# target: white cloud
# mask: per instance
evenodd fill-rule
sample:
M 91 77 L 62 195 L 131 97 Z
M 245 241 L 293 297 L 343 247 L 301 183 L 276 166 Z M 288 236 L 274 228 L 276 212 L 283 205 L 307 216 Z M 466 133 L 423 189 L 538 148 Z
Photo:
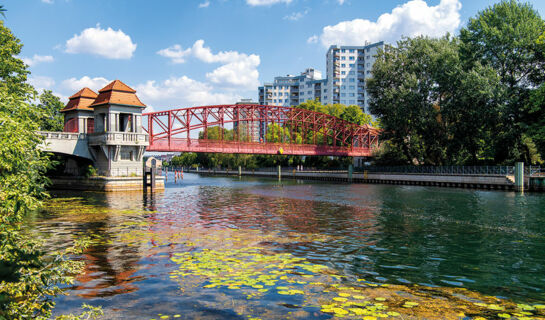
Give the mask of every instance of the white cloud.
M 284 16 L 284 18 L 282 19 L 287 20 L 296 21 L 301 19 L 302 18 L 308 13 L 308 9 L 304 10 L 306 11 L 298 12 L 294 12 L 289 15 Z
M 44 3 L 51 4 L 53 4 L 53 0 L 40 0 Z
M 283 3 L 288 4 L 292 2 L 292 0 L 246 0 L 246 3 L 251 6 L 268 6 L 280 3 Z
M 205 8 L 209 7 L 210 3 L 210 1 L 206 0 L 208 1 L 204 1 L 203 3 L 200 3 L 198 7 L 201 8 Z
M 307 39 L 307 43 L 311 44 L 313 43 L 317 43 L 319 38 L 318 37 L 317 35 L 314 35 L 312 36 Z
M 223 65 L 205 75 L 212 82 L 221 86 L 234 88 L 255 89 L 259 84 L 258 78 L 259 74 L 257 68 L 260 63 L 260 56 L 253 54 L 240 53 L 236 51 L 222 51 L 215 53 L 208 47 L 204 47 L 204 40 L 197 40 L 191 48 L 184 49 L 177 44 L 168 48 L 158 51 L 158 54 L 171 59 L 173 63 L 184 63 L 188 57 L 192 56 L 206 63 L 223 63 Z
M 101 77 L 90 78 L 89 76 L 84 76 L 79 79 L 74 78 L 70 78 L 62 81 L 61 85 L 65 88 L 72 91 L 74 93 L 85 87 L 87 87 L 98 93 L 98 89 L 99 90 L 111 82 L 111 81 L 105 78 Z
M 29 76 L 28 81 L 35 89 L 39 91 L 46 90 L 52 90 L 53 86 L 55 85 L 55 81 L 51 77 L 43 76 Z
M 411 36 L 424 35 L 434 37 L 443 36 L 447 31 L 452 33 L 460 26 L 460 14 L 461 4 L 459 0 L 441 0 L 437 6 L 428 6 L 426 2 L 422 0 L 411 0 L 400 6 L 393 9 L 391 13 L 386 13 L 381 15 L 376 22 L 364 19 L 356 19 L 349 21 L 344 21 L 332 26 L 328 26 L 324 27 L 320 39 L 322 44 L 327 47 L 333 44 L 346 45 L 360 45 L 367 41 L 374 42 L 381 41 L 394 42 L 398 40 L 403 36 Z
M 184 59 L 191 54 L 191 48 L 190 48 L 183 50 L 181 46 L 179 44 L 175 44 L 175 45 L 165 49 L 160 50 L 156 53 L 162 56 L 170 59 L 174 63 L 183 63 L 187 60 Z
M 50 55 L 43 56 L 35 54 L 34 53 L 33 57 L 29 58 L 24 57 L 20 59 L 22 59 L 24 63 L 31 67 L 40 63 L 45 62 L 50 62 L 54 61 L 54 58 Z
M 260 58 L 256 55 L 251 55 L 238 61 L 232 62 L 224 65 L 207 74 L 206 77 L 213 83 L 221 85 L 234 86 L 247 89 L 256 88 L 259 84 L 258 78 L 259 76 L 257 69 L 260 63 Z
M 142 101 L 146 104 L 150 103 L 155 105 L 160 104 L 165 106 L 163 109 L 188 107 L 189 106 L 217 104 L 228 104 L 236 102 L 242 97 L 237 94 L 214 92 L 214 88 L 209 84 L 191 79 L 186 76 L 177 78 L 173 77 L 162 82 L 150 81 L 136 86 L 137 94 Z
M 66 41 L 66 53 L 87 53 L 96 55 L 111 59 L 127 59 L 131 58 L 137 46 L 136 44 L 132 42 L 131 37 L 126 34 L 121 30 L 116 31 L 109 27 L 106 29 L 101 29 L 99 24 L 94 28 L 88 28 L 82 31 L 79 35 L 75 35 L 70 39 Z
M 340 4 L 338 5 L 343 5 L 345 2 L 345 0 L 338 0 L 336 1 Z

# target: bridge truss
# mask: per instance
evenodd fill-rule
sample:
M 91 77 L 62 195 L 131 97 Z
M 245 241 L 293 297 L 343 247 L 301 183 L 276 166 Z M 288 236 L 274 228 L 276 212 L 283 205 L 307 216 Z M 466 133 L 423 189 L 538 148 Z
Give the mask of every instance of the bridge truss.
M 205 152 L 228 153 L 259 154 L 313 155 L 340 156 L 371 156 L 373 149 L 378 146 L 379 131 L 369 125 L 359 125 L 322 113 L 291 107 L 245 104 L 192 107 L 144 114 L 143 125 L 144 129 L 149 135 L 149 151 L 182 152 Z M 214 127 L 219 127 L 217 139 L 208 139 L 208 131 Z M 281 132 L 274 141 L 266 141 L 270 130 Z M 232 137 L 227 140 L 223 133 L 229 128 L 233 129 Z

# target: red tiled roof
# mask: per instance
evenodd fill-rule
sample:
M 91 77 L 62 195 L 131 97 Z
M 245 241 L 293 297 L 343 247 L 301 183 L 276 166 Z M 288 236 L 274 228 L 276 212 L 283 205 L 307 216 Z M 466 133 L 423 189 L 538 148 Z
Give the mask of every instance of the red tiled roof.
M 93 111 L 92 105 L 98 95 L 93 91 L 89 88 L 85 87 L 70 97 L 68 102 L 66 106 L 59 112 L 65 112 L 73 110 L 86 110 Z
M 119 80 L 115 80 L 100 90 L 98 95 L 90 107 L 107 104 L 119 104 L 135 106 L 146 107 L 146 105 L 142 103 L 136 95 L 136 91 L 125 84 Z

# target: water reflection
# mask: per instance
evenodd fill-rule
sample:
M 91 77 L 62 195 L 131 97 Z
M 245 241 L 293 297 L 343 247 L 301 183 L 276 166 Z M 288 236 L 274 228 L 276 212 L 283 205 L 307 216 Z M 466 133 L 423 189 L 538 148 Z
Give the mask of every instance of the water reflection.
M 94 242 L 80 258 L 87 263 L 85 269 L 71 289 L 71 296 L 58 299 L 59 311 L 69 311 L 88 301 L 105 306 L 112 317 L 150 318 L 168 309 L 172 314 L 185 312 L 195 317 L 238 318 L 239 306 L 228 307 L 219 302 L 221 294 L 236 300 L 233 292 L 218 291 L 213 294 L 183 282 L 177 283 L 170 275 L 179 267 L 173 261 L 180 252 L 199 252 L 207 248 L 211 250 L 240 249 L 257 246 L 269 254 L 288 254 L 314 265 L 323 265 L 346 281 L 353 282 L 363 278 L 377 284 L 404 285 L 395 290 L 409 292 L 414 285 L 439 288 L 458 287 L 474 290 L 485 294 L 534 303 L 544 300 L 545 281 L 544 272 L 545 233 L 541 227 L 545 221 L 545 197 L 537 193 L 516 197 L 514 193 L 400 186 L 330 184 L 238 178 L 201 178 L 187 173 L 184 182 L 168 183 L 165 192 L 156 194 L 126 193 L 108 193 L 61 194 L 36 221 L 29 221 L 30 228 L 46 237 L 51 248 L 61 248 L 79 235 L 89 235 Z M 281 314 L 287 303 L 273 296 L 248 305 L 255 310 L 265 307 Z M 308 307 L 304 317 L 328 317 L 327 313 Z M 321 283 L 327 288 L 337 278 Z M 135 310 L 146 307 L 145 316 Z M 455 296 L 454 290 L 442 293 Z

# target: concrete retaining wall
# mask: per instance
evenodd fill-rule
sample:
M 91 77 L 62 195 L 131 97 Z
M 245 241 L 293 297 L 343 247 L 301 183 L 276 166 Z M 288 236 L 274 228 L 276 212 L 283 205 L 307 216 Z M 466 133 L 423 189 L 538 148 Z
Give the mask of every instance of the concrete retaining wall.
M 454 175 L 408 174 L 367 173 L 366 177 L 364 173 L 353 173 L 352 182 L 357 183 L 393 184 L 438 186 L 447 187 L 471 188 L 488 189 L 514 190 L 514 183 L 505 176 L 497 175 Z M 282 171 L 281 176 L 282 179 L 303 179 L 329 181 L 349 182 L 348 171 Z M 239 175 L 238 170 L 202 170 L 191 169 L 186 172 L 198 173 L 206 175 Z M 247 176 L 256 176 L 277 178 L 279 173 L 272 171 L 268 172 L 243 170 L 241 174 Z M 535 185 L 530 183 L 530 178 L 526 177 L 525 182 L 526 190 L 532 190 L 539 191 L 545 188 L 536 188 Z

